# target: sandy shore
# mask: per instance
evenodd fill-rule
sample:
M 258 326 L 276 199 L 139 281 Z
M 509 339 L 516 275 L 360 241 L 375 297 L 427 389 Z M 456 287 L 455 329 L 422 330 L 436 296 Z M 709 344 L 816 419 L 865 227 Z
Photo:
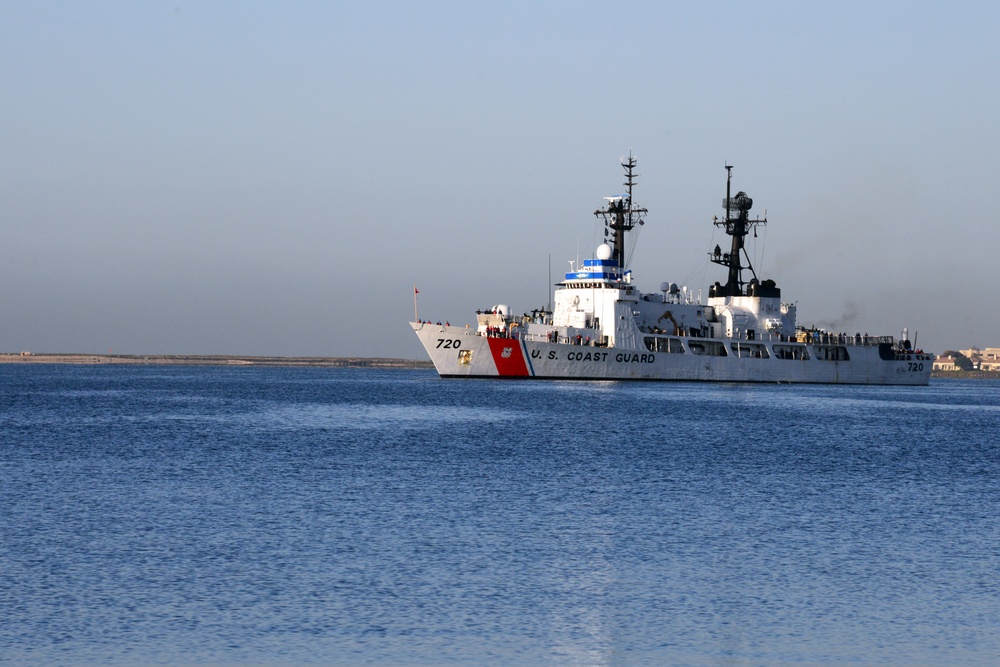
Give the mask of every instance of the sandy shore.
M 73 353 L 59 354 L 38 354 L 0 353 L 0 363 L 37 364 L 139 364 L 162 365 L 235 365 L 270 366 L 356 367 L 381 368 L 399 368 L 420 369 L 433 367 L 430 361 L 383 358 L 332 357 L 271 357 L 216 355 L 146 355 L 80 354 Z

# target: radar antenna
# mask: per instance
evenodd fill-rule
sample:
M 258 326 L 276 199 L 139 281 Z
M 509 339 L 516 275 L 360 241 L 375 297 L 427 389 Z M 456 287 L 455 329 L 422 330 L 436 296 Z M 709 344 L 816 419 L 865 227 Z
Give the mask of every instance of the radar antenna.
M 757 276 L 752 266 L 749 255 L 746 251 L 744 240 L 748 233 L 758 225 L 767 225 L 766 217 L 762 219 L 749 219 L 748 214 L 754 201 L 744 192 L 740 191 L 735 196 L 731 196 L 732 165 L 726 165 L 727 175 L 726 197 L 724 201 L 725 220 L 714 219 L 714 224 L 719 227 L 724 227 L 726 234 L 732 237 L 730 252 L 723 254 L 718 246 L 709 256 L 712 262 L 729 268 L 728 281 L 717 296 L 739 296 L 745 294 L 744 288 L 746 283 L 743 279 L 743 270 L 747 268 L 756 280 Z M 743 256 L 746 260 L 746 266 L 741 265 Z
M 630 153 L 627 159 L 623 158 L 621 164 L 625 170 L 625 185 L 627 189 L 627 194 L 604 198 L 609 202 L 605 207 L 595 211 L 593 215 L 604 219 L 606 226 L 613 232 L 612 245 L 612 259 L 616 260 L 620 268 L 625 269 L 625 232 L 632 230 L 635 226 L 644 224 L 642 217 L 648 213 L 647 209 L 635 207 L 632 200 L 633 190 L 638 174 L 634 171 L 636 164 L 636 158 Z

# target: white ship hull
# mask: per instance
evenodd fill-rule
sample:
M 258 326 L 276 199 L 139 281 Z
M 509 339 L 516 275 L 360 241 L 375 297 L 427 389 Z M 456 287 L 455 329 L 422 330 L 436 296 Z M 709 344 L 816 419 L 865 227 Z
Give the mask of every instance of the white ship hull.
M 772 342 L 758 341 L 767 348 L 768 358 L 739 358 L 732 353 L 731 339 L 688 339 L 683 353 L 666 353 L 529 341 L 516 338 L 497 338 L 480 335 L 470 328 L 410 322 L 440 376 L 454 378 L 502 378 L 588 380 L 634 380 L 904 385 L 928 385 L 932 362 L 923 355 L 903 355 L 887 360 L 880 357 L 878 345 L 845 345 L 850 359 L 837 361 L 821 359 L 821 345 L 798 344 L 809 354 L 807 359 L 780 358 Z M 691 353 L 689 343 L 708 342 L 714 340 L 728 347 L 728 357 L 707 356 Z

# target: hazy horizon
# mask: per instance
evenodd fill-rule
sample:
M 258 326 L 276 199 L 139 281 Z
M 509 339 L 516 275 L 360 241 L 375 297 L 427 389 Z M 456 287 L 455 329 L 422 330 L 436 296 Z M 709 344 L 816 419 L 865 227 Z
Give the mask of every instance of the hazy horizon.
M 503 303 L 519 313 L 547 304 L 549 259 L 554 283 L 575 259 L 591 256 L 602 232 L 592 212 L 622 187 L 621 155 L 638 156 L 636 202 L 650 209 L 631 264 L 638 288 L 653 292 L 666 280 L 703 292 L 724 274 L 706 255 L 723 237 L 710 221 L 721 212 L 726 164 L 734 165 L 733 187 L 747 192 L 769 224 L 749 245 L 759 276 L 776 280 L 784 300 L 797 303 L 799 324 L 898 336 L 903 326 L 929 351 L 1000 345 L 1000 315 L 984 294 L 1000 243 L 1000 228 L 987 198 L 997 174 L 1000 45 L 993 34 L 1000 7 L 985 3 L 849 3 L 832 6 L 789 3 L 510 3 L 499 5 L 459 3 L 38 3 L 8 3 L 1 29 L 4 91 L 0 351 L 425 358 L 409 326 L 416 284 L 420 318 L 472 324 L 476 309 Z

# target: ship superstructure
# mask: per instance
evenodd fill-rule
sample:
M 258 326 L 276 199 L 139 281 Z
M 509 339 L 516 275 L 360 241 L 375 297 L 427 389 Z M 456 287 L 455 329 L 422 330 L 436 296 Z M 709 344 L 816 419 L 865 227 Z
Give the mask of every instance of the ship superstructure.
M 579 268 L 575 263 L 555 287 L 552 310 L 540 309 L 515 317 L 505 304 L 478 311 L 476 327 L 457 327 L 418 321 L 411 323 L 441 377 L 513 377 L 559 379 L 623 379 L 894 384 L 928 384 L 933 356 L 914 349 L 904 332 L 902 339 L 797 327 L 795 305 L 781 301 L 781 291 L 773 280 L 759 280 L 745 247 L 745 238 L 767 219 L 750 218 L 753 201 L 744 191 L 731 195 L 732 167 L 728 165 L 723 217 L 712 221 L 731 238 L 727 252 L 717 245 L 709 254 L 709 261 L 727 268 L 727 280 L 710 286 L 707 300 L 673 283 L 662 283 L 658 292 L 642 292 L 633 282 L 626 247 L 629 232 L 643 224 L 648 211 L 633 202 L 636 160 L 632 155 L 624 159 L 626 193 L 605 198 L 605 205 L 593 213 L 605 222 L 607 238 Z

